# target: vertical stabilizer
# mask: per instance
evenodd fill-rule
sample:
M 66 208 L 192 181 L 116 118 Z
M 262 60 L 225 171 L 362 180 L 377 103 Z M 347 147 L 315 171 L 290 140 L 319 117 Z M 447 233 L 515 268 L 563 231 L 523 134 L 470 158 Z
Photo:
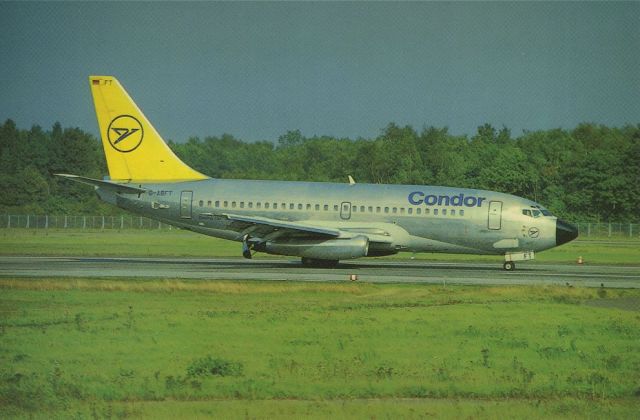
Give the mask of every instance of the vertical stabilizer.
M 90 76 L 90 85 L 110 176 L 112 180 L 125 181 L 156 182 L 195 180 L 206 179 L 207 177 L 191 168 L 181 161 L 171 150 L 114 76 Z

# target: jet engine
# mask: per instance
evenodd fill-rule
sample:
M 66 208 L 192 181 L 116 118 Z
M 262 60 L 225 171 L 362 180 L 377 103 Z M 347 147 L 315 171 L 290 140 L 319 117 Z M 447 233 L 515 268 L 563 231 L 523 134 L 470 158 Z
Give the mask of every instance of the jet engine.
M 369 242 L 367 236 L 357 236 L 352 238 L 338 239 L 296 239 L 294 238 L 282 241 L 267 241 L 266 243 L 258 244 L 254 247 L 255 250 L 265 252 L 271 254 L 294 256 L 317 260 L 339 260 L 359 258 L 366 256 L 368 252 Z

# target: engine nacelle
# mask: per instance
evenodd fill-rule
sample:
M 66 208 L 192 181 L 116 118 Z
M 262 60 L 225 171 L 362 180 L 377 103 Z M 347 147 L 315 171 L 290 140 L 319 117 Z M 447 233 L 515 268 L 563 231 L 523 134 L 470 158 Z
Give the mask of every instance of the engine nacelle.
M 359 258 L 367 255 L 369 244 L 368 238 L 364 236 L 355 236 L 357 237 L 342 239 L 330 239 L 326 240 L 318 239 L 291 239 L 284 241 L 269 241 L 254 248 L 256 250 L 272 254 L 303 257 L 305 258 L 321 260 L 338 260 Z

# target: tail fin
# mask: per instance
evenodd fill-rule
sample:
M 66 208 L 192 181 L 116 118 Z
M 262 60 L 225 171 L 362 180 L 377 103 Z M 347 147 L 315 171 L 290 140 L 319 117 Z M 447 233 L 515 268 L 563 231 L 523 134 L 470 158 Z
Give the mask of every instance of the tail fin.
M 91 89 L 110 176 L 111 180 L 149 182 L 158 181 L 163 182 L 207 179 L 206 176 L 194 170 L 181 161 L 171 150 L 114 76 L 89 76 Z

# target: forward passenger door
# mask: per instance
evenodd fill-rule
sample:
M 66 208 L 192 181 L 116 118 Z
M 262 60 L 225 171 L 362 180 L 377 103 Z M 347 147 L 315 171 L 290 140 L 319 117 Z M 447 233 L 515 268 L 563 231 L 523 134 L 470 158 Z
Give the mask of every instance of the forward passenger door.
M 488 216 L 488 229 L 493 230 L 501 230 L 501 215 L 503 202 L 499 201 L 490 201 L 489 205 Z

